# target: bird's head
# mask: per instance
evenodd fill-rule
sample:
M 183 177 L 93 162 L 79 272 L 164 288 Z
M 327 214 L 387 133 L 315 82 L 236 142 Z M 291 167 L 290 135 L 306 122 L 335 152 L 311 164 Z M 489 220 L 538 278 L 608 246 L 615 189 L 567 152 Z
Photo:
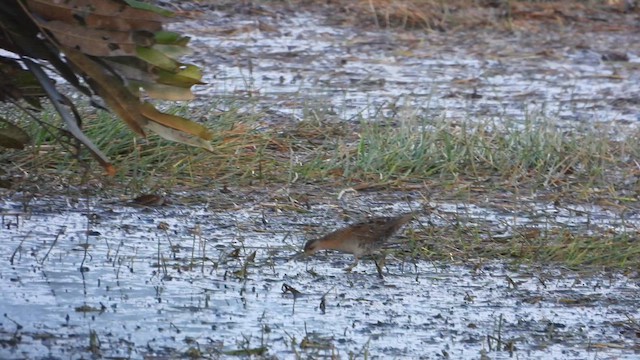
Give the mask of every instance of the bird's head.
M 313 239 L 315 240 L 311 240 L 307 241 L 304 247 L 304 254 L 307 255 L 311 255 L 315 253 L 316 251 L 321 250 L 320 246 L 318 239 Z

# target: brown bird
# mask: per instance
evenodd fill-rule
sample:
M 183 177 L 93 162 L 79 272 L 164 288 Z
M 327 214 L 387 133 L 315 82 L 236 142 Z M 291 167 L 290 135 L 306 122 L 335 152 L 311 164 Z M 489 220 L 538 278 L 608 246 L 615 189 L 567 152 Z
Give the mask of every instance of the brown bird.
M 353 254 L 355 258 L 353 264 L 346 268 L 345 271 L 351 271 L 358 263 L 360 257 L 372 254 L 383 246 L 384 242 L 414 217 L 415 213 L 411 212 L 395 217 L 379 217 L 375 218 L 348 226 L 330 233 L 320 238 L 308 241 L 305 245 L 304 250 L 304 255 L 311 255 L 320 250 L 335 250 Z M 374 260 L 380 276 L 382 276 L 381 269 L 377 261 Z

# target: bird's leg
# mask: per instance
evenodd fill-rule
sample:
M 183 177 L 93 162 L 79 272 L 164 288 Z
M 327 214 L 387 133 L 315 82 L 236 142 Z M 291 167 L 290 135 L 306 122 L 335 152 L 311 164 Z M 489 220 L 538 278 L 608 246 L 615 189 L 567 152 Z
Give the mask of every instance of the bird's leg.
M 357 266 L 359 260 L 357 256 L 354 256 L 354 261 L 351 265 L 344 269 L 344 271 L 349 272 L 351 272 L 353 268 Z
M 384 278 L 383 273 L 383 268 L 385 264 L 386 257 L 386 253 L 383 252 L 381 256 L 379 258 L 375 258 L 374 256 L 374 263 L 375 263 L 379 278 L 382 279 Z
M 379 264 L 378 261 L 374 260 L 378 274 L 378 277 L 381 279 L 385 278 L 384 277 L 382 268 Z

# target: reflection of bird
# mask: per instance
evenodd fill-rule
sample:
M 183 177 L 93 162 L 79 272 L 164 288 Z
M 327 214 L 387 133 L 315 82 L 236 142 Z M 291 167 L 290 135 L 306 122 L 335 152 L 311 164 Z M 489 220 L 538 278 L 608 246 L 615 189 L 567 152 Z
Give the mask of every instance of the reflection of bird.
M 352 270 L 358 263 L 359 258 L 364 255 L 369 255 L 381 248 L 385 241 L 389 238 L 405 224 L 413 218 L 415 213 L 413 212 L 394 217 L 378 217 L 337 230 L 317 239 L 308 241 L 305 245 L 304 252 L 307 255 L 311 255 L 320 250 L 335 250 L 353 254 L 355 258 L 354 263 L 344 270 L 348 271 Z M 381 270 L 377 262 L 378 271 L 381 275 Z

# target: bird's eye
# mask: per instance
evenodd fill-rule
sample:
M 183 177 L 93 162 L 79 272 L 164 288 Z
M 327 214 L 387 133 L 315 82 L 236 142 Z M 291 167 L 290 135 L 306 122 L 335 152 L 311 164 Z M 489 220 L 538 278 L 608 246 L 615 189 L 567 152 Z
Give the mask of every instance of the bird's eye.
M 316 248 L 316 242 L 312 241 L 310 241 L 306 243 L 304 249 L 305 252 L 311 252 L 315 250 Z

